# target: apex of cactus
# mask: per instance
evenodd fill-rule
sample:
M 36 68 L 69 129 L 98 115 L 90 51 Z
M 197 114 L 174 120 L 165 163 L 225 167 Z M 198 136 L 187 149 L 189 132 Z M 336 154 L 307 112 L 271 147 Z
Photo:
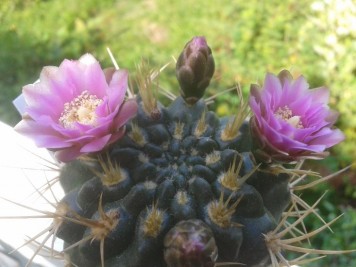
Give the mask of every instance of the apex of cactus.
M 215 70 L 215 65 L 211 50 L 206 41 L 205 37 L 201 36 L 197 36 L 190 40 L 185 46 L 178 59 L 176 66 L 176 74 L 181 90 L 181 94 L 185 101 L 189 104 L 193 104 L 197 102 L 203 95 L 210 82 Z

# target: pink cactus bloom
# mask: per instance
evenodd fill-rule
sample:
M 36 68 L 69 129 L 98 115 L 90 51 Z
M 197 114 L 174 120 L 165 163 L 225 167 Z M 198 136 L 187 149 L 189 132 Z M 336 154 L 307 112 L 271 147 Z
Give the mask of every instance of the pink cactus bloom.
M 15 126 L 15 130 L 33 139 L 38 147 L 43 147 L 54 151 L 57 159 L 64 162 L 72 160 L 83 154 L 100 151 L 105 147 L 119 139 L 123 136 L 125 129 L 124 124 L 137 113 L 137 105 L 135 99 L 125 100 L 125 95 L 127 88 L 128 73 L 126 71 L 109 69 L 104 72 L 96 59 L 91 54 L 85 54 L 78 61 L 64 60 L 59 67 L 49 66 L 43 68 L 38 82 L 23 87 L 23 94 L 27 105 L 22 120 Z
M 337 121 L 338 113 L 328 108 L 329 94 L 329 90 L 325 87 L 310 89 L 308 84 L 304 77 L 300 76 L 297 80 L 293 81 L 288 71 L 282 71 L 278 77 L 267 73 L 264 84 L 262 89 L 255 85 L 251 86 L 250 106 L 254 115 L 251 119 L 250 124 L 254 142 L 257 148 L 256 153 L 267 162 L 275 161 L 289 163 L 308 158 L 321 159 L 327 155 L 326 149 L 344 140 L 344 134 L 338 129 L 334 129 L 333 124 Z

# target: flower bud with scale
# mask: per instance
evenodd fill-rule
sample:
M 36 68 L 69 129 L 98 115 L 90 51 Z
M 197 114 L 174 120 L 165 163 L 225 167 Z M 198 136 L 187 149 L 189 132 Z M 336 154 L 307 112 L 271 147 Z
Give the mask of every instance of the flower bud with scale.
M 215 70 L 215 65 L 211 50 L 206 41 L 205 37 L 195 37 L 186 44 L 177 61 L 176 68 L 176 75 L 181 88 L 181 94 L 184 99 L 187 103 L 192 105 L 198 101 L 203 95 L 210 82 Z

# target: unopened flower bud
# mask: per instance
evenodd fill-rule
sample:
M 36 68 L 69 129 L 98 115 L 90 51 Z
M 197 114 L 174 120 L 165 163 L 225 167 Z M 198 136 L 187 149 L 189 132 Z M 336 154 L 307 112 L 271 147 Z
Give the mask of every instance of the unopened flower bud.
M 205 90 L 209 84 L 212 77 L 214 73 L 215 67 L 214 61 L 210 47 L 207 44 L 205 37 L 195 37 L 186 44 L 184 48 L 177 61 L 176 68 L 176 73 L 181 89 L 181 94 L 187 103 L 193 104 L 199 100 L 203 95 Z
M 193 220 L 181 221 L 166 234 L 164 242 L 165 249 L 164 256 L 166 262 L 169 267 L 213 267 L 217 258 L 218 252 L 214 237 L 212 232 L 204 222 L 196 219 Z

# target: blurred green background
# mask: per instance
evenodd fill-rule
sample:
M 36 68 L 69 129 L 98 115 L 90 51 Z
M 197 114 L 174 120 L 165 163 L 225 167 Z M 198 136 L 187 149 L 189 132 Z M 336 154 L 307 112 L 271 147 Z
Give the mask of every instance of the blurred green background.
M 10 102 L 21 92 L 22 85 L 34 82 L 44 65 L 59 65 L 64 58 L 76 59 L 85 53 L 90 52 L 101 61 L 103 67 L 112 66 L 106 47 L 111 49 L 120 66 L 135 75 L 135 67 L 143 57 L 149 60 L 151 65 L 158 69 L 178 55 L 185 43 L 196 35 L 205 35 L 213 52 L 216 63 L 216 72 L 212 83 L 207 92 L 209 96 L 240 83 L 247 97 L 250 83 L 262 83 L 266 71 L 276 73 L 285 68 L 296 77 L 302 74 L 306 77 L 312 88 L 325 85 L 331 88 L 331 107 L 341 112 L 338 126 L 345 132 L 347 140 L 333 149 L 331 157 L 312 167 L 326 174 L 353 163 L 351 170 L 333 180 L 332 184 L 326 184 L 304 193 L 303 197 L 311 201 L 325 190 L 329 192 L 320 206 L 320 211 L 328 221 L 341 213 L 346 213 L 333 227 L 335 234 L 327 232 L 312 240 L 317 248 L 339 249 L 356 248 L 356 214 L 355 210 L 356 202 L 356 62 L 356 4 L 351 0 L 272 0 L 268 1 L 252 0 L 196 0 L 189 4 L 185 1 L 155 0 L 138 1 L 56 0 L 2 0 L 0 6 L 0 120 L 14 126 L 21 119 Z M 213 108 L 221 115 L 231 114 L 237 101 L 235 94 L 226 94 L 217 98 Z M 308 266 L 356 266 L 356 260 L 350 255 L 329 257 Z M 160 85 L 176 94 L 178 90 L 174 75 L 174 65 L 172 64 L 160 75 Z M 311 219 L 308 223 L 311 228 L 320 226 L 318 221 Z

